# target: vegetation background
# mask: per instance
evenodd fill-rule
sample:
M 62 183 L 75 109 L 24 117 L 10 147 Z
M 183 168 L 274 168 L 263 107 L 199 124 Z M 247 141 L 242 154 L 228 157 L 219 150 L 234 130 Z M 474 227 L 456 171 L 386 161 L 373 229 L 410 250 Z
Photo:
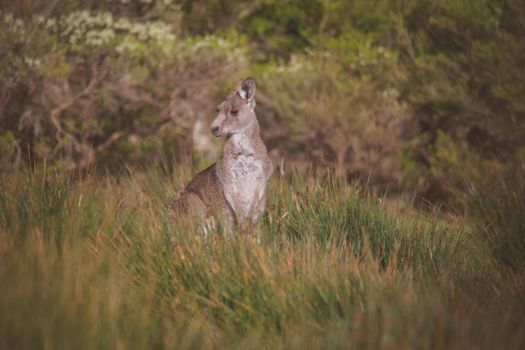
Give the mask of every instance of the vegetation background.
M 318 348 L 322 347 L 449 348 L 525 348 L 525 123 L 525 3 L 521 0 L 257 0 L 248 2 L 228 0 L 9 0 L 0 2 L 0 348 Z M 271 156 L 279 169 L 271 180 L 268 213 L 261 225 L 259 245 L 249 233 L 228 237 L 218 233 L 207 243 L 190 223 L 167 224 L 165 206 L 186 181 L 217 156 L 221 145 L 207 132 L 217 104 L 234 81 L 250 74 L 258 80 L 257 112 Z

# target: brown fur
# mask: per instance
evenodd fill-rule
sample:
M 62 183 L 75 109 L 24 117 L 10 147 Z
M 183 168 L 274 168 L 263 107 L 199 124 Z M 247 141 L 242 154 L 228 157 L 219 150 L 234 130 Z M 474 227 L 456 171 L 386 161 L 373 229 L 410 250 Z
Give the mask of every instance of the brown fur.
M 176 220 L 177 217 L 181 215 L 187 216 L 191 215 L 200 220 L 204 220 L 210 216 L 219 216 L 225 219 L 226 222 L 233 222 L 234 215 L 224 196 L 222 189 L 216 174 L 216 162 L 196 175 L 178 195 L 171 204 L 169 212 L 171 220 Z

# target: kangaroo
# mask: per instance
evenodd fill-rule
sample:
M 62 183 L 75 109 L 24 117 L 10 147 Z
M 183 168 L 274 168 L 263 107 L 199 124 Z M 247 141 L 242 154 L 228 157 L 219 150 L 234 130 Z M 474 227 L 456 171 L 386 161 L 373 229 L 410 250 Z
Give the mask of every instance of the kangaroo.
M 218 114 L 212 123 L 210 129 L 213 135 L 217 137 L 226 136 L 222 154 L 216 162 L 196 175 L 177 196 L 170 205 L 169 211 L 170 219 L 175 220 L 178 215 L 192 215 L 203 222 L 211 218 L 218 219 L 229 232 L 235 225 L 240 226 L 246 223 L 256 225 L 260 215 L 264 212 L 266 203 L 265 190 L 267 182 L 273 171 L 273 165 L 268 155 L 266 147 L 260 136 L 260 127 L 254 109 L 256 104 L 255 99 L 256 86 L 254 78 L 245 78 L 236 83 L 223 102 L 218 105 L 217 110 Z

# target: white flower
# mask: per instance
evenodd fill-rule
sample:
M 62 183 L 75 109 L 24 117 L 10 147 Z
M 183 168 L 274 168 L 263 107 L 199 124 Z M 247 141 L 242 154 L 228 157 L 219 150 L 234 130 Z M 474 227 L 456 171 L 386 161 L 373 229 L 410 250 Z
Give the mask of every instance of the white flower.
M 43 24 L 45 21 L 45 17 L 40 15 L 37 16 L 33 19 L 39 24 Z
M 131 26 L 131 25 L 130 21 L 126 18 L 119 18 L 114 24 L 114 28 L 120 30 L 129 30 Z
M 24 60 L 27 65 L 31 67 L 37 67 L 41 65 L 41 60 L 37 58 L 27 57 L 28 56 L 24 57 Z

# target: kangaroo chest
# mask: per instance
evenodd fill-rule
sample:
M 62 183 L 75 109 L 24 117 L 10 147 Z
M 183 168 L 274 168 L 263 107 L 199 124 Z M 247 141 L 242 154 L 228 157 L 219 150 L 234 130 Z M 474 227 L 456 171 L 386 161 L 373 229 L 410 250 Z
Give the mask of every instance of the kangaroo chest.
M 232 157 L 225 162 L 225 169 L 227 173 L 227 177 L 223 183 L 224 193 L 226 198 L 237 216 L 238 221 L 242 222 L 247 218 L 254 209 L 264 193 L 265 183 L 265 179 L 262 161 L 256 158 L 255 154 L 249 154 L 240 153 L 238 154 L 233 154 Z

